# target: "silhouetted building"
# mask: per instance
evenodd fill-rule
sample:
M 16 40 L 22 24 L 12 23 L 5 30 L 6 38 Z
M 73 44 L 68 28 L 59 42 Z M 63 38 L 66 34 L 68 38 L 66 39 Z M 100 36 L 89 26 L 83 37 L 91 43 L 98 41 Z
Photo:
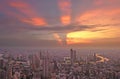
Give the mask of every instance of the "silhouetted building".
M 43 79 L 49 79 L 50 74 L 49 69 L 50 71 L 49 66 L 50 63 L 49 60 L 50 62 L 49 58 L 48 53 L 43 53 L 45 54 L 47 54 L 43 56 Z
M 72 65 L 75 63 L 76 59 L 76 51 L 72 49 L 71 48 L 70 52 L 71 64 Z

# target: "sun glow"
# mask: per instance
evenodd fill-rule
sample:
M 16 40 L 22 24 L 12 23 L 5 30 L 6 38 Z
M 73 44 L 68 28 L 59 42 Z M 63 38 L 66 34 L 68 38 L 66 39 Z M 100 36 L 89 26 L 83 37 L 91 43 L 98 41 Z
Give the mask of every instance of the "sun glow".
M 67 37 L 70 38 L 77 38 L 86 39 L 90 39 L 103 38 L 108 38 L 112 36 L 110 35 L 103 35 L 106 33 L 99 31 L 95 32 L 89 31 L 78 31 L 76 32 L 72 32 L 67 34 Z
M 67 41 L 67 44 L 71 44 L 71 40 L 72 42 L 72 44 L 79 43 L 83 42 L 84 44 L 86 40 L 87 42 L 89 41 L 94 42 L 94 40 L 98 40 L 99 38 L 99 40 L 104 39 L 102 40 L 106 39 L 119 37 L 119 35 L 118 35 L 120 32 L 118 29 L 120 29 L 119 24 L 119 20 L 118 15 L 120 14 L 120 10 L 118 9 L 98 9 L 96 10 L 91 10 L 84 13 L 79 16 L 81 17 L 76 17 L 76 21 L 81 24 L 84 25 L 95 25 L 92 27 L 96 27 L 92 29 L 87 29 L 86 31 L 82 31 L 72 32 L 67 34 L 67 39 L 69 39 L 69 41 Z
M 107 31 L 95 31 L 97 32 L 91 31 L 78 31 L 76 32 L 72 32 L 67 34 L 67 44 L 71 44 L 82 43 L 91 43 L 94 41 L 92 40 L 100 39 L 113 38 L 117 37 L 115 36 L 116 35 L 112 33 Z

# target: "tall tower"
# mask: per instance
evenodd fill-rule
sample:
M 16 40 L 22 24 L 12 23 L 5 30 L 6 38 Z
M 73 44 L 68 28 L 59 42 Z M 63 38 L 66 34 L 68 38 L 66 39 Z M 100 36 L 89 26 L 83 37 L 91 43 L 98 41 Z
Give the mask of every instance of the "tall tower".
M 73 64 L 73 49 L 71 49 L 70 52 L 71 64 L 72 66 Z
M 49 62 L 49 57 L 48 53 L 44 53 L 45 55 L 43 57 L 43 77 L 44 79 L 48 79 L 49 77 L 50 72 L 49 71 L 49 66 L 50 60 Z
M 71 64 L 72 66 L 76 60 L 76 51 L 72 49 L 71 48 L 70 52 Z
M 95 52 L 93 55 L 94 62 L 96 62 L 97 61 L 96 54 Z
M 74 50 L 74 54 L 72 55 L 74 55 L 73 58 L 75 59 L 73 59 L 75 63 L 76 59 L 76 50 Z

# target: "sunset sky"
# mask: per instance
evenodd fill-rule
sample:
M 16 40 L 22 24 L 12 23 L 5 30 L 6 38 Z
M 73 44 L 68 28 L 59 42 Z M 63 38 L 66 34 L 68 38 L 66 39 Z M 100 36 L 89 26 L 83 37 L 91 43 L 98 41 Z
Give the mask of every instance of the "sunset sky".
M 9 47 L 19 47 L 24 46 L 26 47 L 31 46 L 29 47 L 37 46 L 37 47 L 41 46 L 48 47 L 75 46 L 86 46 L 84 47 L 91 46 L 109 47 L 113 46 L 116 47 L 120 47 L 120 0 L 0 0 L 0 47 L 4 46 Z

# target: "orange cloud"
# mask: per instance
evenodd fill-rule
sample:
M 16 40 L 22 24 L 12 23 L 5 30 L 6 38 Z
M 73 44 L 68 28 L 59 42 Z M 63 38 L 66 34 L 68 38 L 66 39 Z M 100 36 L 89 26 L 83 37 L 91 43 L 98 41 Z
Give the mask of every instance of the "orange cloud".
M 66 25 L 70 23 L 71 17 L 68 15 L 64 16 L 61 17 L 61 22 Z
M 32 10 L 32 7 L 28 4 L 24 2 L 10 2 L 10 6 L 17 9 L 17 11 L 18 11 L 28 17 L 29 18 L 18 18 L 23 22 L 24 22 L 37 26 L 43 25 L 47 25 L 47 24 L 44 18 L 43 18 L 39 16 L 38 15 L 36 11 L 35 12 L 33 8 Z
M 44 20 L 43 18 L 33 18 L 29 19 L 24 19 L 21 21 L 28 23 L 38 26 L 47 25 Z
M 65 12 L 68 12 L 69 13 L 71 6 L 70 0 L 60 0 L 59 5 L 60 9 Z
M 21 2 L 11 2 L 10 5 L 18 8 L 26 8 L 26 6 L 29 6 L 25 3 Z
M 71 18 L 71 4 L 70 0 L 59 0 L 59 7 L 61 11 L 61 19 L 60 19 L 63 25 L 64 24 L 65 25 L 70 24 Z
M 60 45 L 64 44 L 63 43 L 61 37 L 56 33 L 53 34 L 53 35 L 56 40 L 57 40 Z
M 11 2 L 10 5 L 11 6 L 15 8 L 20 12 L 28 16 L 28 17 L 31 16 L 35 16 L 37 14 L 31 9 L 33 8 L 29 7 L 31 6 L 24 2 Z
M 93 4 L 94 2 L 94 4 L 100 6 L 98 5 L 107 4 L 112 4 L 113 6 L 113 3 L 118 3 L 120 1 L 118 0 L 94 0 Z
M 120 13 L 120 9 L 97 9 L 99 10 L 94 10 L 88 11 L 84 13 L 81 15 L 79 16 L 81 17 L 77 17 L 76 20 L 76 21 L 81 23 L 82 24 L 89 25 L 102 24 L 112 24 L 119 23 L 118 17 Z

